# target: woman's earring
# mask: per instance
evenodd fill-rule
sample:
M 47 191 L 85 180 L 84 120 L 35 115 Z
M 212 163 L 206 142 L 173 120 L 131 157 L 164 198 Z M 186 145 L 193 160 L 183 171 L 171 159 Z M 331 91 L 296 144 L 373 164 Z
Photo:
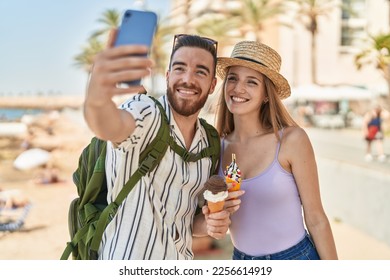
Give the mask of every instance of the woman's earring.
M 268 101 L 268 98 L 265 98 L 263 102 L 265 105 Z

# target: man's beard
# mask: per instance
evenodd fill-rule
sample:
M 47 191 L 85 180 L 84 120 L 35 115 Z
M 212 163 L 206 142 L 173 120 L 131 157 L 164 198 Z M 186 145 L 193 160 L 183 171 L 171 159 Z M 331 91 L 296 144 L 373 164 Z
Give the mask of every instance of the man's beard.
M 198 112 L 203 107 L 207 100 L 208 96 L 208 93 L 197 100 L 196 101 L 179 99 L 175 93 L 170 89 L 168 84 L 167 89 L 167 94 L 168 100 L 173 110 L 179 114 L 187 117 L 192 115 Z

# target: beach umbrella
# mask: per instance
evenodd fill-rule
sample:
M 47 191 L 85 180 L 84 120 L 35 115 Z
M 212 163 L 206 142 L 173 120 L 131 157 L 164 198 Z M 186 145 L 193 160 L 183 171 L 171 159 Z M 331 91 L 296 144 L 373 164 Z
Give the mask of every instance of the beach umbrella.
M 353 100 L 371 100 L 375 95 L 368 89 L 351 86 L 343 85 L 345 86 L 329 86 L 307 85 L 302 85 L 292 89 L 291 99 L 296 100 L 321 101 L 330 101 Z
M 26 170 L 34 168 L 45 164 L 49 162 L 50 158 L 50 154 L 48 151 L 38 148 L 34 148 L 25 151 L 20 154 L 15 160 L 13 164 L 16 169 L 22 170 Z
M 0 122 L 0 137 L 9 137 L 23 135 L 26 133 L 27 133 L 27 125 L 23 123 L 11 122 Z

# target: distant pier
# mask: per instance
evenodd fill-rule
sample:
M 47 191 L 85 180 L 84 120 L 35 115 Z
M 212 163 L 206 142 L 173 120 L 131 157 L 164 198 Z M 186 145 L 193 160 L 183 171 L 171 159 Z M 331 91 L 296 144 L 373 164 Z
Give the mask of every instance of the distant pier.
M 80 108 L 83 104 L 84 100 L 84 95 L 76 96 L 71 95 L 69 96 L 29 96 L 7 97 L 0 97 L 0 108 L 18 108 L 25 109 L 29 108 L 36 109 L 59 110 L 65 108 L 69 108 L 76 109 Z

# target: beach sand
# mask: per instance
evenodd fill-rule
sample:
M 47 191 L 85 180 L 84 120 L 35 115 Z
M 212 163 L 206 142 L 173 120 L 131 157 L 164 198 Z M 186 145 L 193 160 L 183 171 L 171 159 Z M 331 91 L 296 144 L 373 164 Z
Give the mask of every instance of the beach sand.
M 50 150 L 53 156 L 53 164 L 58 170 L 61 182 L 53 184 L 35 184 L 34 179 L 41 170 L 37 169 L 25 171 L 20 171 L 13 168 L 12 164 L 14 159 L 21 151 L 22 138 L 0 138 L 0 188 L 8 190 L 15 189 L 21 190 L 30 200 L 33 206 L 27 216 L 25 224 L 18 232 L 0 232 L 0 260 L 58 260 L 69 240 L 68 225 L 68 211 L 70 202 L 77 194 L 76 188 L 71 177 L 78 164 L 78 158 L 82 150 L 88 143 L 92 135 L 82 120 L 81 112 L 61 113 L 51 125 L 52 135 L 45 134 L 47 127 L 43 125 L 36 125 L 36 136 L 32 142 L 33 146 Z M 349 260 L 390 260 L 390 246 L 371 237 L 363 232 L 352 227 L 347 224 L 335 221 L 331 222 L 340 259 Z M 232 248 L 228 235 L 225 239 L 213 242 L 217 248 L 213 250 L 206 250 L 210 240 L 206 239 L 197 239 L 196 243 L 199 249 L 196 255 L 196 259 L 230 259 Z
M 30 140 L 31 148 L 40 148 L 50 151 L 51 155 L 50 163 L 57 172 L 59 182 L 51 184 L 40 184 L 35 182 L 43 174 L 44 168 L 38 167 L 28 170 L 18 170 L 13 167 L 13 160 L 23 151 L 21 147 L 24 137 L 20 136 L 9 138 L 0 138 L 0 158 L 1 162 L 0 177 L 0 188 L 4 190 L 18 190 L 31 201 L 32 206 L 23 226 L 18 232 L 0 232 L 0 244 L 1 250 L 0 259 L 23 260 L 40 260 L 59 259 L 69 237 L 67 222 L 67 215 L 70 202 L 77 194 L 76 186 L 72 183 L 72 173 L 77 168 L 79 156 L 82 150 L 88 143 L 92 135 L 82 120 L 81 111 L 66 111 L 61 113 L 54 119 L 48 121 L 49 115 L 37 116 L 30 127 L 34 132 L 34 138 Z

